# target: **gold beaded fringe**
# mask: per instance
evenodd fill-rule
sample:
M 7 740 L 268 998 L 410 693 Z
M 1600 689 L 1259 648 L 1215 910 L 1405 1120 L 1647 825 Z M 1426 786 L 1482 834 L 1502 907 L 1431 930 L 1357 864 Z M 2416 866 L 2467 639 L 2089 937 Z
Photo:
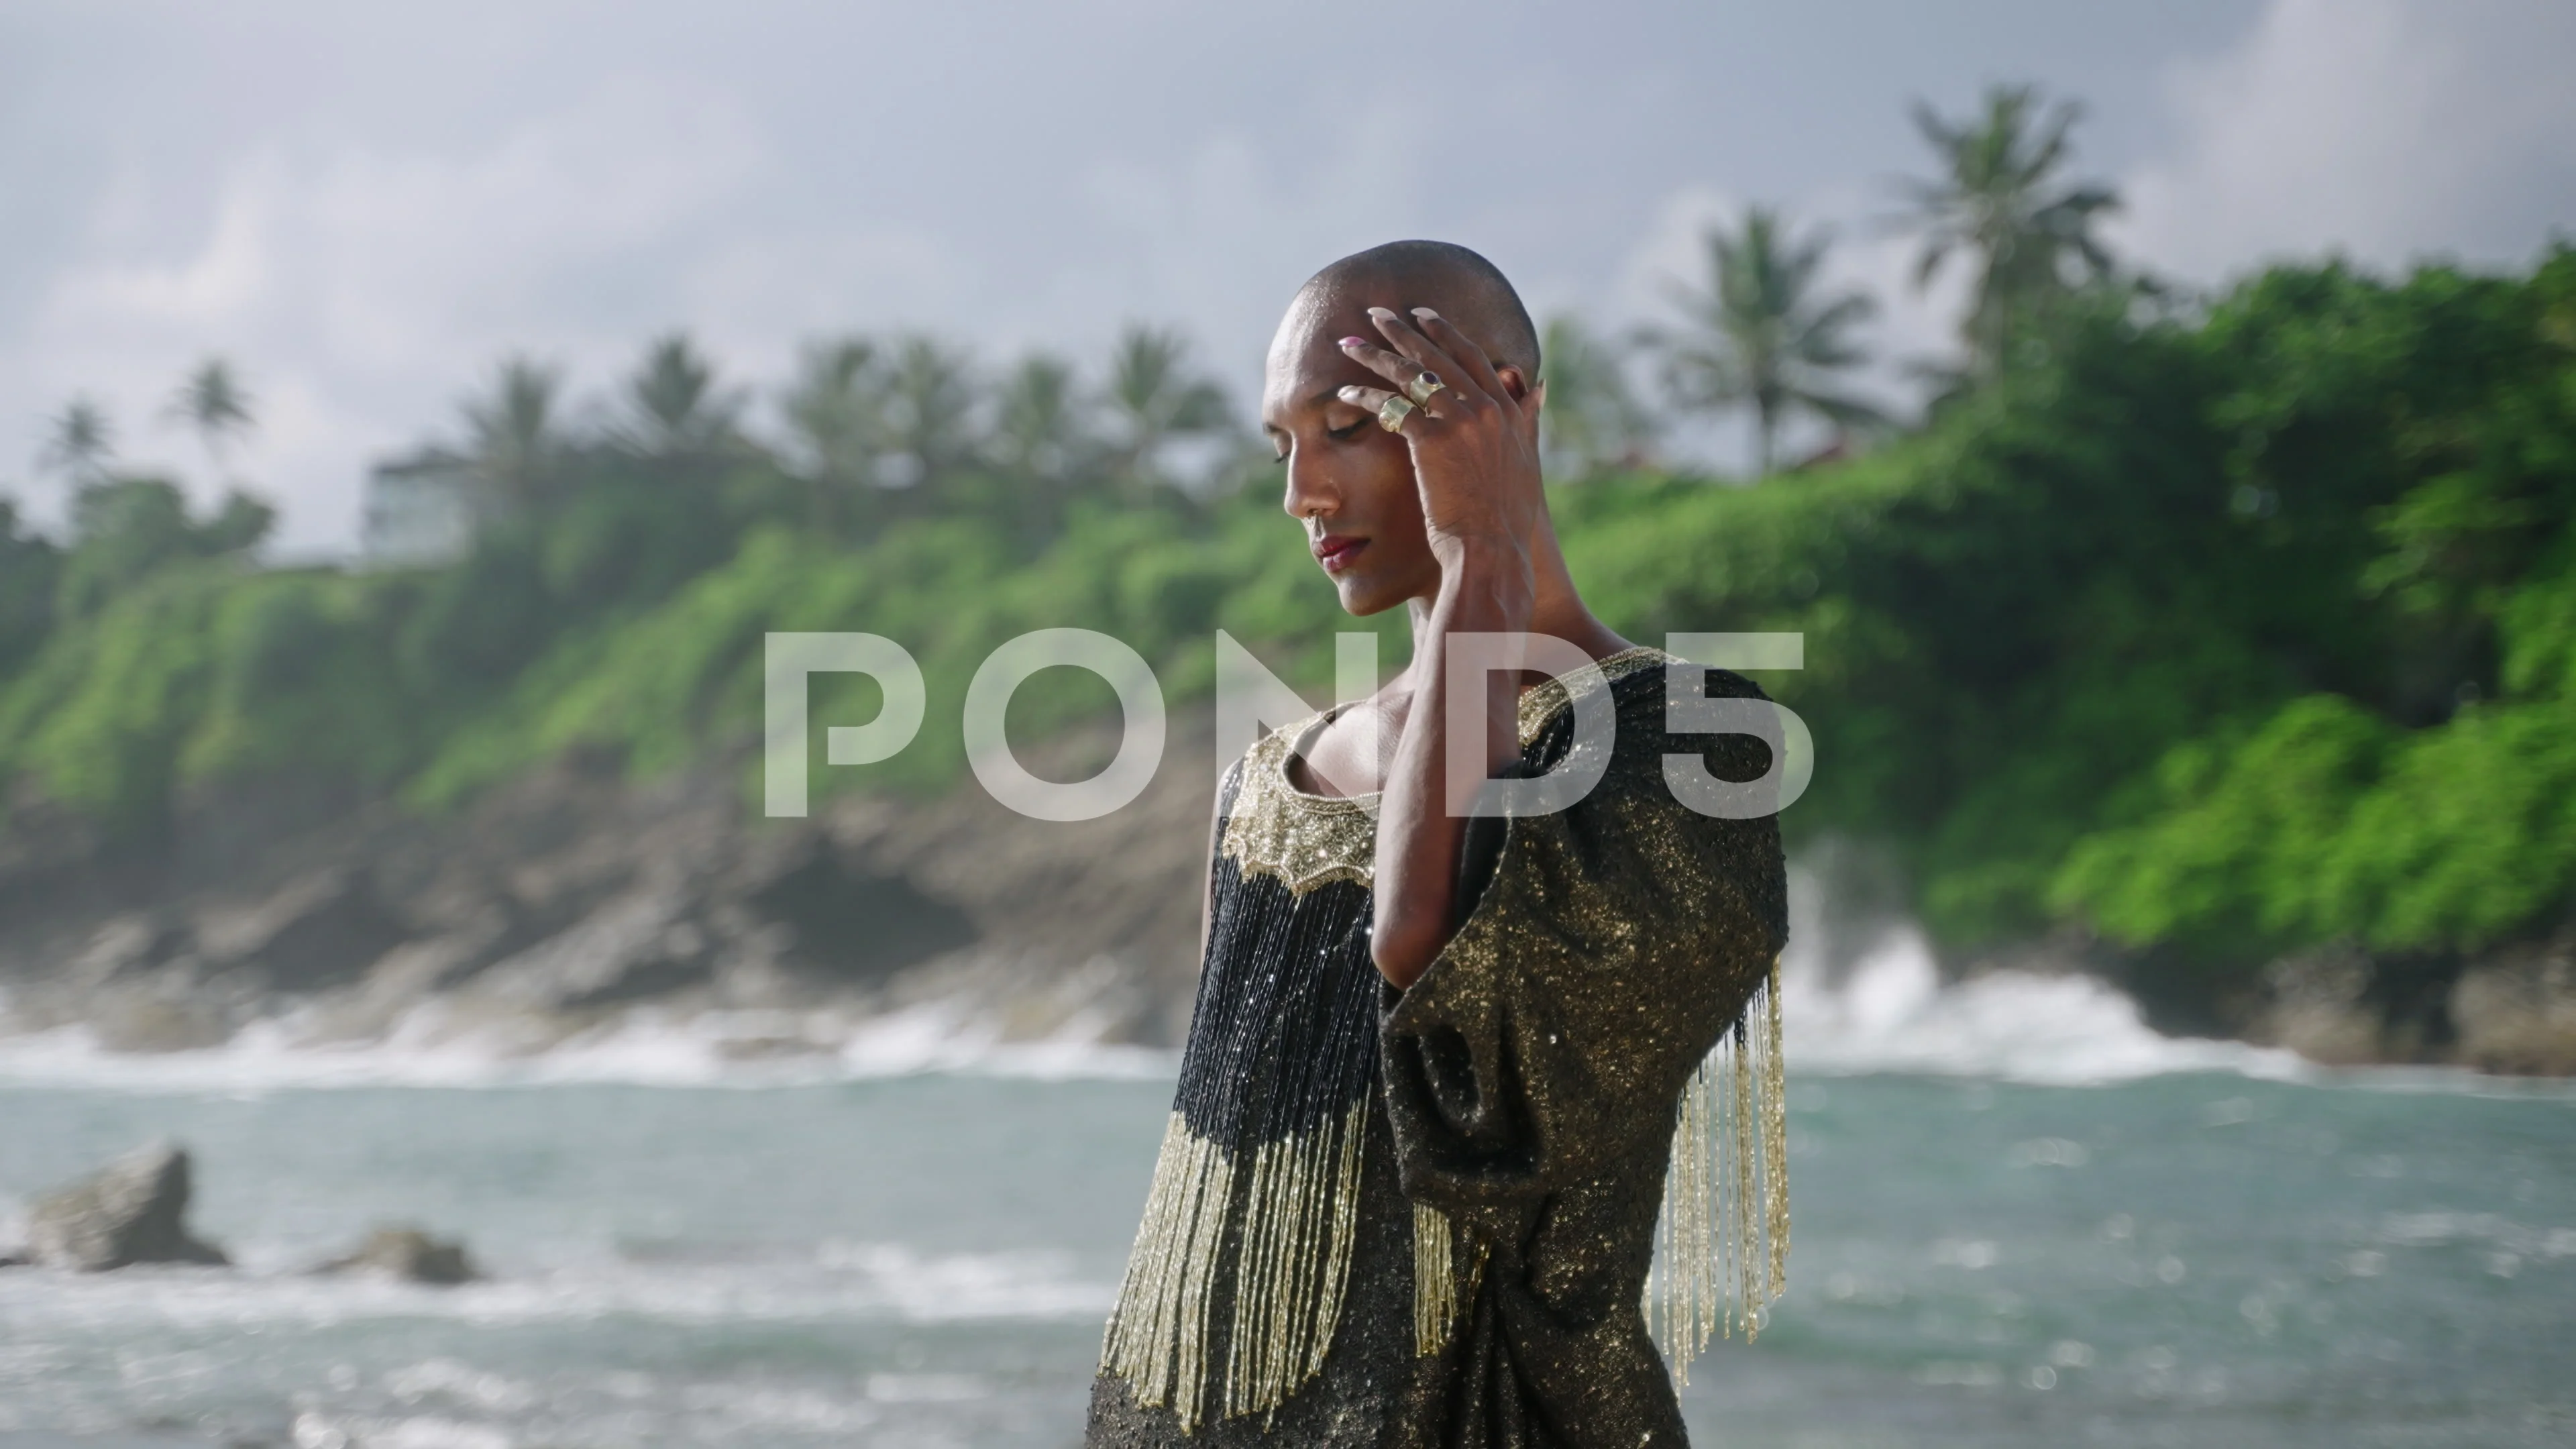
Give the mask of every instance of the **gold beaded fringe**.
M 1248 1164 L 1188 1131 L 1181 1113 L 1172 1114 L 1119 1300 L 1104 1337 L 1103 1368 L 1126 1378 L 1138 1403 L 1171 1407 L 1185 1434 L 1207 1417 L 1212 1305 L 1229 1215 L 1239 1217 L 1226 1350 L 1217 1407 L 1222 1417 L 1275 1410 L 1295 1389 L 1319 1372 L 1340 1317 L 1355 1239 L 1359 1171 L 1367 1098 L 1315 1129 L 1256 1146 Z M 1243 1200 L 1233 1200 L 1238 1176 L 1244 1179 Z
M 1448 1217 L 1440 1209 L 1417 1202 L 1412 1204 L 1414 1286 L 1414 1324 L 1417 1355 L 1428 1356 L 1445 1347 L 1457 1309 L 1454 1239 Z
M 1463 1237 L 1468 1251 L 1462 1274 L 1460 1263 L 1460 1234 L 1444 1211 L 1417 1202 L 1412 1205 L 1414 1249 L 1414 1325 L 1417 1356 L 1432 1356 L 1446 1347 L 1456 1331 L 1461 1299 L 1472 1300 L 1478 1291 L 1491 1244 L 1473 1233 Z
M 1717 1333 L 1731 1336 L 1738 1323 L 1752 1342 L 1771 1302 L 1783 1292 L 1790 1238 L 1787 1192 L 1785 1073 L 1781 1044 L 1780 971 L 1777 960 L 1742 1017 L 1706 1059 L 1682 1094 L 1645 1306 L 1649 1329 L 1674 1371 L 1677 1383 L 1686 1384 L 1688 1365 Z
M 1319 1372 L 1338 1320 L 1355 1237 L 1359 1161 L 1366 1099 L 1318 1132 L 1294 1135 L 1257 1147 L 1237 1269 L 1224 1398 L 1226 1416 L 1276 1409 L 1296 1387 Z

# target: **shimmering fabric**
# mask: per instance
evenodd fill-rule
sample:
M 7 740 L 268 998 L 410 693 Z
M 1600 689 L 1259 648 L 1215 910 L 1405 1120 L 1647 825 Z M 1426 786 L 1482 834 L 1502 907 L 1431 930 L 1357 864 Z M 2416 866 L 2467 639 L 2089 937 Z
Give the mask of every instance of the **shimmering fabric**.
M 1175 1118 L 1093 1399 L 1089 1443 L 1117 1446 L 1250 1443 L 1520 1448 L 1683 1443 L 1673 1390 L 1640 1311 L 1683 1091 L 1764 984 L 1786 930 L 1776 823 L 1718 821 L 1689 812 L 1663 784 L 1665 754 L 1702 754 L 1722 778 L 1761 775 L 1764 747 L 1744 737 L 1672 736 L 1664 730 L 1664 654 L 1639 649 L 1603 662 L 1619 728 L 1608 773 L 1584 801 L 1556 815 L 1475 824 L 1458 933 L 1417 984 L 1399 994 L 1376 977 L 1367 952 L 1373 819 L 1365 801 L 1322 801 L 1287 786 L 1283 761 L 1305 723 L 1269 736 L 1230 774 L 1212 888 L 1212 932 Z M 1270 1174 L 1287 1188 L 1253 1189 L 1263 1149 L 1334 1117 L 1355 1102 L 1351 1168 Z M 1549 769 L 1573 741 L 1562 690 L 1524 695 L 1521 773 Z M 1747 681 L 1711 670 L 1709 695 L 1758 695 Z M 1371 1042 L 1354 1076 L 1340 1048 L 1354 1031 Z M 1724 1060 L 1758 1074 L 1763 1059 L 1743 1050 Z M 1252 1359 L 1234 1349 L 1248 1331 L 1263 1347 Z M 1768 1042 L 1759 1012 L 1745 1046 Z

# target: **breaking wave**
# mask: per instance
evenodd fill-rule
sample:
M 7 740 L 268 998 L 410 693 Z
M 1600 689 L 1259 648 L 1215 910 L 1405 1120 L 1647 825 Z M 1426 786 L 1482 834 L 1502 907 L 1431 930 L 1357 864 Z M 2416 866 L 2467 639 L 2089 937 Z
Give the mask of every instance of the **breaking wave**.
M 962 999 L 869 1016 L 846 1010 L 668 1012 L 640 1006 L 611 1023 L 537 1048 L 506 1025 L 461 1025 L 435 999 L 415 1008 L 383 1040 L 328 1041 L 295 1013 L 257 1022 L 220 1047 L 149 1053 L 112 1050 L 82 1026 L 0 1036 L 0 1082 L 172 1091 L 244 1091 L 352 1086 L 479 1087 L 583 1083 L 707 1087 L 803 1085 L 935 1072 L 1068 1079 L 1166 1080 L 1177 1071 L 1177 1053 L 1107 1041 L 1108 1022 L 1078 1017 L 1045 1040 L 1014 1040 Z M 2149 1027 L 2135 1002 L 2114 986 L 2081 972 L 1996 971 L 1964 981 L 1944 981 L 1925 935 L 1912 921 L 1829 904 L 1816 872 L 1792 866 L 1792 942 L 1783 962 L 1783 1008 L 1791 1070 L 1826 1074 L 1919 1073 L 2069 1085 L 2115 1082 L 2168 1073 L 2219 1072 L 2273 1080 L 2316 1080 L 2328 1074 L 2288 1051 L 2231 1041 L 2168 1037 Z M 2407 1082 L 2436 1089 L 2467 1073 L 2413 1069 Z M 2332 1073 L 2338 1081 L 2398 1070 Z
M 1793 1070 L 1843 1075 L 1894 1072 L 1986 1077 L 2051 1085 L 2089 1085 L 2178 1072 L 2227 1072 L 2274 1080 L 2306 1080 L 2317 1070 L 2292 1052 L 2231 1041 L 2167 1037 L 2148 1026 L 2135 1002 L 2115 987 L 2087 975 L 1999 971 L 1954 984 L 1942 981 L 1932 950 L 1918 928 L 1900 923 L 1889 927 L 1839 973 L 1830 973 L 1817 953 L 1792 950 L 1783 961 L 1783 1014 L 1788 1058 Z
M 441 1289 L 361 1277 L 316 1277 L 297 1271 L 289 1249 L 249 1243 L 242 1272 L 148 1266 L 81 1281 L 77 1298 L 65 1295 L 63 1274 L 31 1269 L 0 1278 L 0 1310 L 22 1328 L 60 1319 L 87 1330 L 125 1321 L 168 1329 L 263 1323 L 323 1328 L 376 1319 L 453 1318 L 484 1325 L 596 1320 L 613 1314 L 670 1323 L 821 1322 L 875 1319 L 917 1323 L 1026 1319 L 1089 1319 L 1104 1314 L 1115 1299 L 1115 1283 L 1084 1279 L 1065 1252 L 925 1253 L 901 1244 L 825 1242 L 806 1254 L 749 1260 L 730 1255 L 705 1261 L 591 1261 Z
M 419 1008 L 383 1041 L 317 1041 L 290 1015 L 254 1024 L 220 1047 L 149 1053 L 112 1050 L 83 1026 L 0 1037 L 0 1082 L 161 1091 L 248 1091 L 373 1086 L 464 1088 L 561 1084 L 770 1087 L 943 1073 L 1062 1079 L 1155 1080 L 1177 1071 L 1174 1052 L 1103 1042 L 1098 1025 L 1079 1021 L 1046 1040 L 1009 1040 L 966 1005 L 935 1004 L 867 1018 L 836 1013 L 710 1012 L 682 1015 L 643 1009 L 537 1052 L 497 1035 L 454 1031 L 434 1003 Z M 1836 969 L 1795 941 L 1784 963 L 1783 1010 L 1791 1069 L 1839 1076 L 1880 1072 L 1973 1076 L 2059 1085 L 2103 1083 L 2173 1072 L 2225 1072 L 2273 1080 L 2309 1079 L 2318 1070 L 2290 1052 L 2227 1041 L 2167 1037 L 2151 1029 L 2130 997 L 2094 977 L 2000 971 L 1962 982 L 1944 982 L 1921 931 L 1899 922 Z
M 1177 1072 L 1176 1053 L 1103 1041 L 1099 1024 L 1077 1019 L 1052 1037 L 1012 1040 L 970 1007 L 942 1002 L 868 1017 L 833 1012 L 711 1011 L 683 1015 L 644 1009 L 536 1052 L 500 1033 L 454 1030 L 435 1002 L 417 1008 L 385 1039 L 361 1042 L 316 1040 L 293 1014 L 254 1023 L 220 1046 L 164 1052 L 114 1051 L 81 1025 L 0 1037 L 0 1082 L 163 1091 L 227 1091 L 376 1086 L 467 1088 L 568 1084 L 771 1087 L 876 1079 L 935 1072 L 1051 1079 L 1163 1080 Z

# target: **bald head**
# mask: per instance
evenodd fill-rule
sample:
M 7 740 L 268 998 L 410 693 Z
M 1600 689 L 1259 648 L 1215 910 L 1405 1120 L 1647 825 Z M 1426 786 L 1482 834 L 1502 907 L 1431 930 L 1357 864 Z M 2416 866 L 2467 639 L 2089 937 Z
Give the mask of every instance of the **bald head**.
M 1527 310 L 1507 277 L 1485 257 L 1461 245 L 1429 240 L 1402 240 L 1379 245 L 1330 263 L 1305 284 L 1289 311 L 1290 318 L 1356 315 L 1372 304 L 1398 309 L 1429 306 L 1477 341 L 1497 367 L 1514 366 L 1527 378 L 1536 378 L 1540 362 L 1538 337 Z

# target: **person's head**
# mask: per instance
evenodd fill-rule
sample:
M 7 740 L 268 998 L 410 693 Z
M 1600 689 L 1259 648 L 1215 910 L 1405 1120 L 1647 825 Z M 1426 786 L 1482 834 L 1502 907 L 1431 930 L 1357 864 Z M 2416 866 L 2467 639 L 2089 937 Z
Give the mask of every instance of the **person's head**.
M 1348 613 L 1365 616 L 1437 591 L 1440 571 L 1428 545 L 1420 500 L 1405 439 L 1379 427 L 1374 415 L 1336 395 L 1343 385 L 1384 386 L 1386 381 L 1346 355 L 1337 340 L 1350 335 L 1382 340 L 1367 311 L 1377 305 L 1405 314 L 1429 306 L 1479 343 L 1515 397 L 1536 391 L 1540 360 L 1536 330 L 1510 282 L 1483 256 L 1455 244 L 1416 240 L 1387 243 L 1336 261 L 1307 281 L 1290 305 L 1268 350 L 1262 406 L 1262 427 L 1286 465 L 1285 510 L 1305 526 L 1311 546 L 1344 545 L 1324 561 Z

